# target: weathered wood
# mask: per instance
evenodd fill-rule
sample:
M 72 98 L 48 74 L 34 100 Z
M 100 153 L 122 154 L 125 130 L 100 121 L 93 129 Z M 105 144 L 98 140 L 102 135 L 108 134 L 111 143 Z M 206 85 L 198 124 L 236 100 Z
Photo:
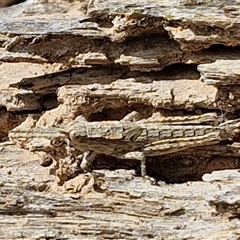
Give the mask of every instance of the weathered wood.
M 114 82 L 108 85 L 93 84 L 85 86 L 65 86 L 58 89 L 58 97 L 59 101 L 64 103 L 67 102 L 74 110 L 78 105 L 84 115 L 88 110 L 88 113 L 97 112 L 106 107 L 111 108 L 118 108 L 139 103 L 140 101 L 144 105 L 151 106 L 155 108 L 178 109 L 208 108 L 213 109 L 219 108 L 216 103 L 217 89 L 211 86 L 207 86 L 199 81 L 193 80 L 181 80 L 181 86 L 179 81 L 157 81 L 151 82 L 144 78 L 142 83 L 136 79 L 131 78 L 129 79 L 122 79 Z M 70 99 L 75 99 L 75 101 L 70 101 Z
M 219 187 L 219 188 L 214 194 L 208 193 L 205 198 L 209 203 L 210 205 L 215 207 L 216 211 L 217 211 L 221 213 L 227 213 L 233 215 L 233 217 L 239 217 L 240 210 L 239 205 L 240 200 L 239 197 L 239 186 L 238 181 L 240 174 L 239 170 L 227 170 L 218 172 L 215 171 L 210 174 L 205 174 L 202 179 L 206 182 L 217 183 Z
M 201 80 L 207 84 L 212 85 L 240 85 L 240 79 L 239 75 L 240 75 L 239 71 L 240 61 L 238 60 L 217 60 L 216 62 L 207 64 L 201 64 L 197 67 L 200 72 L 201 76 Z
M 231 119 L 239 119 L 239 78 L 238 74 L 239 56 L 239 10 L 238 1 L 168 0 L 118 1 L 114 0 L 74 1 L 57 0 L 53 1 L 28 0 L 6 8 L 6 1 L 0 3 L 0 36 L 0 114 L 1 140 L 6 140 L 7 133 L 18 125 L 19 130 L 33 131 L 40 127 L 46 128 L 53 126 L 62 127 L 72 122 L 78 115 L 83 115 L 90 121 L 119 121 L 127 114 L 135 110 L 140 114 L 132 121 L 144 121 L 157 115 L 166 121 L 190 117 L 194 119 L 203 113 L 214 114 L 217 118 L 217 125 Z M 163 179 L 169 182 L 188 182 L 179 184 L 168 184 L 161 182 L 153 186 L 150 181 L 133 175 L 140 175 L 140 163 L 102 155 L 93 163 L 95 171 L 91 173 L 81 173 L 81 152 L 76 149 L 67 141 L 51 142 L 49 135 L 54 138 L 54 134 L 48 131 L 42 139 L 18 137 L 18 145 L 22 147 L 31 146 L 48 148 L 50 154 L 32 153 L 18 149 L 9 142 L 0 146 L 1 169 L 0 222 L 1 238 L 10 239 L 111 239 L 239 239 L 238 220 L 230 221 L 223 215 L 217 213 L 205 200 L 205 195 L 210 193 L 211 204 L 234 214 L 238 211 L 238 191 L 234 190 L 228 180 L 220 184 L 222 191 L 218 191 L 219 181 L 206 182 L 189 182 L 191 180 L 200 180 L 204 173 L 219 169 L 239 168 L 239 128 L 230 133 L 235 136 L 213 146 L 203 146 L 203 142 L 191 149 L 154 157 L 147 157 L 147 173 L 158 180 Z M 79 158 L 74 159 L 72 153 L 76 153 Z M 115 170 L 124 168 L 133 170 Z M 170 140 L 165 144 L 173 144 Z M 232 177 L 236 173 L 229 172 Z
M 25 0 L 1 0 L 0 5 L 0 7 L 6 7 L 16 4 L 23 2 Z
M 181 185 L 181 192 L 178 184 L 172 186 L 159 181 L 160 186 L 154 186 L 144 179 L 134 176 L 132 171 L 119 170 L 115 171 L 100 171 L 93 173 L 95 180 L 90 176 L 82 175 L 77 179 L 60 186 L 56 186 L 51 178 L 47 173 L 46 168 L 41 167 L 37 161 L 37 156 L 22 150 L 16 149 L 12 146 L 5 147 L 1 154 L 1 163 L 4 167 L 0 169 L 1 183 L 0 207 L 1 237 L 7 239 L 17 239 L 21 237 L 26 239 L 59 238 L 77 239 L 81 238 L 88 239 L 110 238 L 119 239 L 134 239 L 138 238 L 151 239 L 163 238 L 167 239 L 178 238 L 208 239 L 209 235 L 219 233 L 222 240 L 222 231 L 231 232 L 233 236 L 239 232 L 233 229 L 236 223 L 224 219 L 220 216 L 212 216 L 211 206 L 207 206 L 203 196 L 208 192 L 215 192 L 218 188 L 216 184 L 211 184 L 207 182 L 194 182 Z M 183 223 L 178 223 L 180 218 Z M 8 231 L 2 231 L 7 227 Z M 41 192 L 45 188 L 45 192 Z

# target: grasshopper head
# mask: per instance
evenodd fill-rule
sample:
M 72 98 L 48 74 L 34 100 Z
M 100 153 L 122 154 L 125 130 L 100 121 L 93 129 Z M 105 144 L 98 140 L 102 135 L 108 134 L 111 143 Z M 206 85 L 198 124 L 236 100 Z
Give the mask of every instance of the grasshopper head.
M 87 136 L 86 123 L 86 119 L 84 117 L 80 116 L 79 116 L 72 122 L 71 122 L 65 126 L 66 127 L 59 129 L 60 133 L 64 134 L 65 136 L 71 140 L 78 138 L 85 137 Z
M 87 137 L 87 133 L 86 128 L 85 126 L 77 126 L 79 127 L 75 129 L 70 131 L 69 134 L 69 136 L 70 140 L 74 142 L 75 141 L 80 141 L 82 138 Z
M 222 127 L 222 133 L 220 133 L 224 136 L 222 137 L 233 139 L 235 141 L 240 140 L 240 119 L 235 119 L 237 120 L 230 120 L 222 124 L 219 125 Z

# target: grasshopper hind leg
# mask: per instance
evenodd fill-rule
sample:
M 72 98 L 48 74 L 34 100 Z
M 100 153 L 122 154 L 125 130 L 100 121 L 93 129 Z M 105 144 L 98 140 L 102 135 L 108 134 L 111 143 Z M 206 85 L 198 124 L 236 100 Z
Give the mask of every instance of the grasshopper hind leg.
M 150 180 L 151 184 L 155 185 L 156 184 L 156 180 L 154 178 L 147 175 L 146 166 L 146 157 L 143 152 L 135 151 L 131 152 L 129 152 L 126 154 L 124 156 L 125 159 L 135 159 L 140 161 L 141 163 L 141 176 L 145 179 Z
M 90 168 L 92 164 L 96 157 L 96 155 L 94 151 L 85 151 L 83 154 L 82 161 L 80 165 L 80 166 L 84 173 L 85 172 L 89 172 L 90 170 Z
M 132 151 L 134 152 L 128 152 L 128 153 L 124 155 L 124 159 L 135 159 L 141 161 L 141 175 L 142 177 L 146 177 L 146 157 L 142 152 L 136 151 Z

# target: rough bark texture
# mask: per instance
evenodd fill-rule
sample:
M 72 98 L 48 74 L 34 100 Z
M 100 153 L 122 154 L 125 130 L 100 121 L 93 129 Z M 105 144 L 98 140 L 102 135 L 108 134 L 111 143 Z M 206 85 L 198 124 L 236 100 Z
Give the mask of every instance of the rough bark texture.
M 0 238 L 5 239 L 191 239 L 239 239 L 239 188 L 237 181 L 239 174 L 237 170 L 224 171 L 224 169 L 239 169 L 239 128 L 234 130 L 233 137 L 219 141 L 210 146 L 201 143 L 192 148 L 159 156 L 147 157 L 147 174 L 156 179 L 155 186 L 152 180 L 140 177 L 140 163 L 136 160 L 115 158 L 103 151 L 92 164 L 90 173 L 82 173 L 79 160 L 70 158 L 69 153 L 77 155 L 76 150 L 66 142 L 51 141 L 47 137 L 19 136 L 21 132 L 33 132 L 37 129 L 61 128 L 72 123 L 75 118 L 81 116 L 90 122 L 120 120 L 133 111 L 139 112 L 136 121 L 153 121 L 157 115 L 163 124 L 176 121 L 186 124 L 184 119 L 193 117 L 197 119 L 205 113 L 213 114 L 214 120 L 211 126 L 239 118 L 240 72 L 240 61 L 239 2 L 235 1 L 175 0 L 158 1 L 154 0 L 135 1 L 93 0 L 88 1 L 48 0 L 0 1 L 0 156 L 1 160 L 0 177 Z M 41 146 L 45 151 L 29 152 Z M 197 121 L 198 126 L 210 123 Z M 207 175 L 214 170 L 223 170 Z

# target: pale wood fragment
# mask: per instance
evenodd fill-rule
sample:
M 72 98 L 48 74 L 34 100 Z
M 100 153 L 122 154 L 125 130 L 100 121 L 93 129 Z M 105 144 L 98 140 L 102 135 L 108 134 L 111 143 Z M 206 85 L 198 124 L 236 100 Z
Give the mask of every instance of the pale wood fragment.
M 87 86 L 79 86 L 75 85 L 71 86 L 65 86 L 58 89 L 58 98 L 60 102 L 67 103 L 70 108 L 75 109 L 81 106 L 82 114 L 101 111 L 104 107 L 115 108 L 141 102 L 146 105 L 156 108 L 176 109 L 183 108 L 192 109 L 202 107 L 212 109 L 217 108 L 216 103 L 216 99 L 217 89 L 211 86 L 207 86 L 199 81 L 192 80 L 170 81 L 154 81 L 150 83 L 139 82 L 132 78 L 130 79 L 120 79 L 108 85 L 90 84 Z M 74 102 L 70 100 L 74 98 Z
M 218 190 L 216 192 L 212 193 L 208 193 L 205 197 L 205 198 L 209 203 L 210 205 L 215 207 L 216 211 L 223 213 L 231 214 L 236 217 L 238 217 L 240 213 L 240 200 L 239 196 L 240 188 L 239 183 L 240 171 L 238 170 L 225 170 L 223 171 L 214 171 L 214 172 L 210 174 L 206 174 L 203 176 L 203 180 L 207 182 L 210 182 L 218 186 Z
M 217 60 L 216 62 L 205 64 L 201 64 L 197 67 L 201 75 L 201 80 L 205 83 L 211 85 L 218 85 L 216 86 L 223 85 L 240 85 L 240 61 L 238 60 Z

